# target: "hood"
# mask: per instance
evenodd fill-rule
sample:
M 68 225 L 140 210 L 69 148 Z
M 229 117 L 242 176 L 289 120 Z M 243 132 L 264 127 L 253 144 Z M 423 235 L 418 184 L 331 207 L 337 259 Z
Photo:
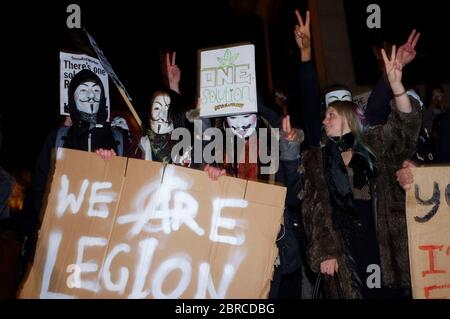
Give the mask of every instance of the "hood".
M 98 113 L 97 114 L 97 123 L 103 123 L 107 121 L 107 115 L 105 91 L 103 84 L 99 77 L 93 72 L 86 69 L 79 72 L 74 76 L 69 85 L 68 90 L 68 103 L 69 111 L 72 121 L 75 123 L 81 120 L 80 113 L 77 108 L 75 102 L 74 95 L 75 91 L 79 84 L 84 82 L 91 81 L 98 84 L 101 88 L 101 94 Z

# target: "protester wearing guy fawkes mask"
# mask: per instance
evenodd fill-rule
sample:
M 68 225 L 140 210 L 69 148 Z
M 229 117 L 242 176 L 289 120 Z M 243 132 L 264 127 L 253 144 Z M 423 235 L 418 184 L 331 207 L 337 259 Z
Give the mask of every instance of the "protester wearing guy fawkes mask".
M 26 212 L 27 216 L 24 220 L 23 231 L 25 237 L 36 237 L 36 232 L 39 227 L 39 218 L 41 211 L 42 203 L 45 198 L 48 176 L 54 162 L 53 150 L 57 147 L 61 147 L 83 151 L 96 152 L 101 158 L 106 160 L 119 153 L 117 147 L 119 143 L 114 137 L 113 130 L 107 121 L 108 117 L 104 88 L 98 76 L 90 70 L 82 70 L 74 76 L 69 85 L 68 92 L 68 104 L 72 126 L 64 126 L 50 132 L 40 153 L 36 163 L 32 186 L 31 201 L 26 200 Z M 125 136 L 122 140 L 122 154 L 126 153 L 127 145 Z M 27 249 L 28 253 L 32 253 L 34 247 Z M 33 245 L 33 242 L 28 240 L 26 245 Z
M 141 138 L 139 147 L 142 152 L 142 157 L 146 160 L 150 160 L 183 165 L 184 166 L 195 167 L 191 159 L 192 147 L 188 150 L 183 150 L 185 154 L 178 154 L 172 158 L 172 148 L 178 141 L 172 139 L 172 133 L 174 129 L 181 128 L 186 128 L 193 132 L 193 123 L 187 117 L 188 104 L 181 94 L 179 86 L 181 77 L 181 71 L 176 62 L 176 52 L 168 53 L 162 54 L 161 66 L 163 75 L 166 81 L 165 86 L 153 94 L 148 110 L 147 122 L 145 123 L 144 136 Z
M 68 88 L 68 106 L 72 125 L 68 127 L 62 137 L 60 136 L 61 128 L 55 130 L 50 133 L 40 154 L 37 161 L 35 175 L 33 181 L 33 190 L 36 203 L 34 208 L 39 211 L 52 161 L 52 150 L 56 147 L 61 147 L 83 151 L 96 152 L 102 157 L 103 152 L 110 154 L 117 154 L 117 143 L 115 139 L 110 125 L 107 121 L 108 117 L 104 87 L 100 79 L 96 74 L 89 70 L 82 70 L 75 75 L 71 81 Z M 61 137 L 61 141 L 57 140 Z
M 225 134 L 223 135 L 230 139 L 228 143 L 234 146 L 228 150 L 235 154 L 226 153 L 224 157 L 224 168 L 227 174 L 233 176 L 250 180 L 266 180 L 270 177 L 266 174 L 261 174 L 260 169 L 262 165 L 267 166 L 271 164 L 261 164 L 259 156 L 259 140 L 261 137 L 259 129 L 267 129 L 267 153 L 272 154 L 271 146 L 274 139 L 279 143 L 280 159 L 281 163 L 286 158 L 298 159 L 299 147 L 303 133 L 297 130 L 291 130 L 296 132 L 299 138 L 295 143 L 289 142 L 283 134 L 279 134 L 273 129 L 281 127 L 281 119 L 277 114 L 268 108 L 261 102 L 258 103 L 259 113 L 251 113 L 229 116 L 225 117 L 223 124 L 225 131 L 230 130 L 233 136 L 231 140 L 229 135 Z M 251 149 L 255 149 L 258 155 L 257 159 L 257 163 L 250 163 L 249 153 Z M 244 149 L 237 149 L 238 145 L 244 145 Z M 251 143 L 256 143 L 256 145 L 251 145 Z
M 40 154 L 36 166 L 35 175 L 33 179 L 34 210 L 39 213 L 52 161 L 52 150 L 55 146 L 84 151 L 97 152 L 103 158 L 104 151 L 108 155 L 117 154 L 117 143 L 115 139 L 110 125 L 107 121 L 108 117 L 104 87 L 100 79 L 96 74 L 89 70 L 82 70 L 75 75 L 69 84 L 68 93 L 68 106 L 72 125 L 68 128 L 66 133 L 61 137 L 62 141 L 60 145 L 56 145 L 61 128 L 50 133 Z
M 302 265 L 302 250 L 304 245 L 302 238 L 301 223 L 297 214 L 299 203 L 297 196 L 297 192 L 301 183 L 301 176 L 297 170 L 300 160 L 300 145 L 303 140 L 303 131 L 291 128 L 289 115 L 282 118 L 271 109 L 267 107 L 259 94 L 258 99 L 258 113 L 251 113 L 229 116 L 222 119 L 224 131 L 229 133 L 223 134 L 225 139 L 224 146 L 231 143 L 232 147 L 223 151 L 224 164 L 216 164 L 206 165 L 204 169 L 213 181 L 224 175 L 232 176 L 248 180 L 269 181 L 270 175 L 261 173 L 261 167 L 269 165 L 261 162 L 259 156 L 259 141 L 261 137 L 259 129 L 263 128 L 267 129 L 267 154 L 272 154 L 271 143 L 270 139 L 275 136 L 279 145 L 279 168 L 274 177 L 277 184 L 284 184 L 287 188 L 283 226 L 281 226 L 276 243 L 279 250 L 279 255 L 275 262 L 275 269 L 268 298 L 279 298 L 283 296 L 290 298 L 298 295 L 300 291 L 299 287 L 292 289 L 294 285 L 286 283 L 291 281 L 298 283 Z M 258 153 L 257 163 L 251 163 L 249 153 L 252 148 Z
M 70 83 L 68 88 L 69 104 L 69 111 L 72 122 L 73 123 L 64 139 L 63 147 L 74 149 L 88 151 L 95 151 L 98 149 L 113 149 L 117 152 L 116 142 L 109 123 L 107 123 L 108 115 L 106 104 L 106 99 L 103 85 L 99 77 L 89 70 L 83 70 L 76 74 Z
M 224 159 L 225 165 L 224 164 L 225 169 L 229 175 L 234 175 L 234 176 L 250 180 L 258 180 L 258 163 L 250 163 L 248 159 L 249 150 L 251 149 L 250 143 L 257 142 L 257 139 L 249 139 L 253 134 L 257 134 L 256 130 L 258 122 L 257 114 L 250 113 L 247 114 L 231 116 L 227 116 L 224 123 L 225 127 L 230 129 L 234 136 L 238 139 L 244 140 L 244 150 L 239 150 L 236 148 L 238 144 L 234 145 L 235 139 L 232 139 L 233 145 L 232 151 L 233 149 L 234 154 L 226 154 Z M 245 156 L 244 162 L 240 157 Z M 266 144 L 270 146 L 270 143 Z
M 255 132 L 257 123 L 257 115 L 252 113 L 250 114 L 240 115 L 234 116 L 230 116 L 226 117 L 227 125 L 235 135 L 242 139 L 249 137 Z
M 191 125 L 187 120 L 185 115 L 186 109 L 186 104 L 181 96 L 177 92 L 165 88 L 154 93 L 148 112 L 148 121 L 146 124 L 145 134 L 141 139 L 140 147 L 143 152 L 144 159 L 149 160 L 187 165 L 191 163 L 189 153 L 184 156 L 180 156 L 172 160 L 171 154 L 172 148 L 178 141 L 172 139 L 172 133 L 175 128 L 185 127 L 189 128 Z

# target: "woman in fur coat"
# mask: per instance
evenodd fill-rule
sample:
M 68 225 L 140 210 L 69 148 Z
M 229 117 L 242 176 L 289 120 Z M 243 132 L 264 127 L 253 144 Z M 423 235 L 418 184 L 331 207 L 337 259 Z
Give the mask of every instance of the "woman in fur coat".
M 387 288 L 401 288 L 408 284 L 409 278 L 406 236 L 406 225 L 404 211 L 391 206 L 396 192 L 391 192 L 396 183 L 393 175 L 396 167 L 400 165 L 405 153 L 413 154 L 419 131 L 421 118 L 418 105 L 415 100 L 410 100 L 402 84 L 402 66 L 396 60 L 396 50 L 394 45 L 390 60 L 382 50 L 387 77 L 394 95 L 392 110 L 387 123 L 363 130 L 363 113 L 354 102 L 346 101 L 337 101 L 330 104 L 326 112 L 323 122 L 327 137 L 324 147 L 314 147 L 304 152 L 301 170 L 304 172 L 305 184 L 301 193 L 303 218 L 307 242 L 307 257 L 312 270 L 323 273 L 327 297 L 356 298 L 388 297 L 390 292 Z M 309 45 L 309 20 L 308 16 L 305 25 L 298 13 L 300 25 L 295 28 L 296 39 L 303 56 L 303 44 Z M 369 277 L 377 268 L 381 270 L 380 284 L 382 288 L 378 288 L 377 278 Z M 307 121 L 319 121 L 315 118 Z

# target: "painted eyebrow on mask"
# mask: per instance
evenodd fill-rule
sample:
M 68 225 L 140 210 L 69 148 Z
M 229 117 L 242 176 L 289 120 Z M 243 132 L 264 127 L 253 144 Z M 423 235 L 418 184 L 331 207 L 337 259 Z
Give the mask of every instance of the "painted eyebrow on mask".
M 347 95 L 342 96 L 342 98 L 349 97 L 347 98 L 351 98 L 351 96 L 347 94 Z M 333 98 L 338 99 L 338 97 L 336 96 L 329 96 L 329 99 Z

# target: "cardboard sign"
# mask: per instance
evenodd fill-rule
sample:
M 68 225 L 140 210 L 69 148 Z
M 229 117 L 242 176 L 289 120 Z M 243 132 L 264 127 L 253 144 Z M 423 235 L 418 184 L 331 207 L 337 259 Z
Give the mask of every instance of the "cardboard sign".
M 407 217 L 411 279 L 414 298 L 425 299 L 440 299 L 445 298 L 450 299 L 450 167 L 424 167 L 413 169 L 414 179 L 414 185 L 407 193 Z
M 212 49 L 208 49 L 200 50 L 199 55 L 200 64 L 199 77 L 200 117 L 215 117 L 226 116 L 257 112 L 256 78 L 255 67 L 255 54 L 254 45 L 248 44 Z
M 40 231 L 35 259 L 20 295 L 23 298 L 267 298 L 277 252 L 275 242 L 282 218 L 286 189 L 281 187 L 222 176 L 218 181 L 211 181 L 205 172 L 154 162 L 116 157 L 109 161 L 103 161 L 96 154 L 58 148 L 57 161 L 42 227 Z
M 110 114 L 109 101 L 109 91 L 108 74 L 102 66 L 98 59 L 92 57 L 84 54 L 77 54 L 62 52 L 60 52 L 60 115 L 69 115 L 68 104 L 68 89 L 70 82 L 74 76 L 74 75 L 84 69 L 88 69 L 95 73 L 101 80 L 105 91 L 106 105 L 108 112 L 108 119 Z

